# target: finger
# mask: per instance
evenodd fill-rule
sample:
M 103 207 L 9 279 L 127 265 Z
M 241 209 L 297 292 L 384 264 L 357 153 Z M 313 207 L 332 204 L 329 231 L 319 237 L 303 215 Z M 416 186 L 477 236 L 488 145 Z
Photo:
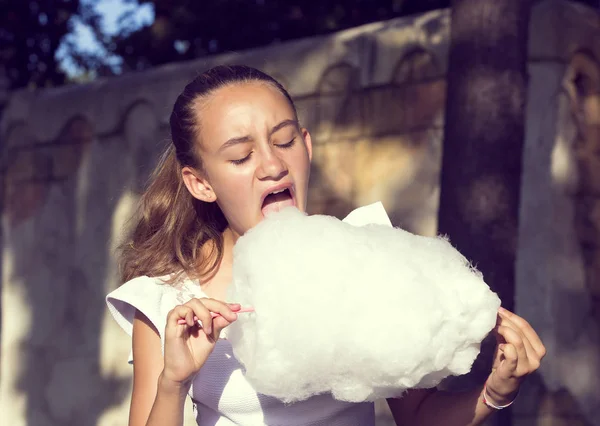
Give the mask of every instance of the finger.
M 236 312 L 240 310 L 241 308 L 241 304 L 237 303 L 228 303 L 228 305 L 232 311 Z
M 212 334 L 212 317 L 209 308 L 199 299 L 194 298 L 190 300 L 186 303 L 186 306 L 189 306 L 193 311 L 197 318 L 200 323 L 200 325 L 206 335 L 209 336 Z
M 528 321 L 514 313 L 509 311 L 504 308 L 500 308 L 498 313 L 502 316 L 507 318 L 521 329 L 523 333 L 529 341 L 531 345 L 540 359 L 544 357 L 546 353 L 546 349 L 537 333 L 529 323 Z
M 535 360 L 536 362 L 539 360 L 539 356 L 531 344 L 527 337 L 519 327 L 509 319 L 505 317 L 501 317 L 500 326 L 506 326 L 518 333 L 522 340 L 527 354 L 527 359 L 532 361 Z
M 180 325 L 179 320 L 184 320 L 183 324 L 187 324 L 189 326 L 194 326 L 194 313 L 192 309 L 185 305 L 179 305 L 174 308 L 169 314 L 167 318 L 167 324 L 172 325 Z
M 217 317 L 213 319 L 214 339 L 218 338 L 222 330 L 228 326 L 235 321 L 229 321 L 223 317 L 221 316 L 222 317 Z
M 518 365 L 519 357 L 517 348 L 513 344 L 507 343 L 500 346 L 500 354 L 503 359 L 501 361 L 496 371 L 499 377 L 503 379 L 509 379 L 517 375 L 516 373 Z
M 237 315 L 231 308 L 227 303 L 216 300 L 209 298 L 201 299 L 201 302 L 212 312 L 219 314 L 231 323 L 237 319 Z
M 504 346 L 504 353 L 507 348 L 513 347 L 516 352 L 515 362 L 517 362 L 517 367 L 519 362 L 525 363 L 528 359 L 526 351 L 524 342 L 522 338 L 518 332 L 507 326 L 502 325 L 498 327 L 498 333 L 503 336 L 507 343 Z M 508 349 L 511 351 L 513 349 Z M 506 352 L 504 355 L 506 356 Z

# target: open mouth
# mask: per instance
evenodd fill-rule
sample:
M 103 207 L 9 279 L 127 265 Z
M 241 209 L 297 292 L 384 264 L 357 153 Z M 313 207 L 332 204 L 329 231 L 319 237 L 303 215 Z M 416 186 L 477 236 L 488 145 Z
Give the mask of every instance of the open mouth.
M 295 203 L 291 188 L 288 187 L 275 190 L 266 195 L 262 204 L 261 209 L 264 216 L 281 210 L 286 207 L 295 206 Z

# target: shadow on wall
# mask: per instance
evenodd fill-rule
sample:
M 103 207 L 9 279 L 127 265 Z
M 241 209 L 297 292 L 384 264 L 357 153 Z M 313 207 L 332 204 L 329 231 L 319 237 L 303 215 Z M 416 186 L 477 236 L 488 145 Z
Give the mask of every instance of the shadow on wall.
M 544 384 L 543 378 L 535 372 L 534 375 L 530 376 L 520 389 L 518 401 L 515 405 L 514 410 L 515 414 L 523 424 L 531 425 L 552 424 L 563 424 L 571 426 L 593 426 L 593 424 L 585 419 L 581 405 L 573 395 L 567 389 L 563 388 L 553 392 L 547 388 Z
M 296 100 L 303 125 L 307 127 L 313 136 L 314 154 L 309 201 L 310 213 L 322 213 L 343 217 L 355 207 L 382 200 L 395 225 L 420 234 L 434 235 L 437 227 L 437 204 L 441 150 L 443 107 L 445 99 L 445 82 L 442 77 L 440 67 L 431 53 L 419 48 L 409 51 L 394 68 L 387 84 L 361 88 L 359 82 L 359 70 L 346 63 L 334 65 L 323 73 L 317 93 Z
M 588 52 L 580 52 L 572 59 L 568 77 L 571 82 L 567 86 L 571 109 L 571 114 L 576 130 L 575 139 L 573 143 L 573 151 L 579 176 L 578 183 L 573 195 L 575 203 L 575 226 L 581 251 L 584 261 L 585 281 L 592 303 L 592 309 L 591 314 L 595 323 L 600 327 L 600 66 L 592 54 Z
M 548 70 L 534 69 L 536 79 L 538 99 L 531 99 L 530 109 L 539 109 L 538 121 L 530 123 L 536 128 L 531 131 L 532 142 L 527 147 L 525 172 L 529 174 L 524 180 L 525 196 L 522 202 L 521 254 L 518 267 L 521 282 L 517 301 L 546 343 L 548 353 L 536 381 L 527 381 L 514 409 L 523 422 L 563 421 L 570 425 L 598 424 L 599 402 L 596 381 L 600 367 L 598 331 L 598 259 L 593 260 L 599 246 L 600 217 L 595 213 L 600 193 L 600 180 L 598 154 L 598 83 L 599 67 L 592 55 L 581 51 L 573 56 L 565 71 L 556 69 L 553 76 L 558 86 L 552 93 L 542 93 L 541 76 L 548 76 Z
M 127 124 L 139 114 L 140 108 L 136 105 L 124 121 L 125 139 L 115 135 L 94 135 L 93 128 L 85 117 L 74 117 L 54 141 L 35 141 L 24 126 L 14 127 L 7 141 L 19 141 L 9 153 L 12 161 L 7 170 L 5 212 L 8 229 L 4 236 L 4 249 L 10 260 L 4 276 L 5 315 L 30 327 L 22 327 L 22 337 L 3 348 L 5 359 L 13 360 L 12 373 L 4 374 L 3 381 L 13 381 L 13 390 L 26 397 L 26 425 L 58 425 L 83 424 L 96 425 L 103 414 L 124 401 L 130 385 L 129 378 L 115 372 L 101 342 L 105 333 L 105 297 L 108 283 L 116 281 L 115 266 L 111 251 L 116 206 L 128 189 L 141 190 L 149 166 L 156 161 L 159 145 L 152 141 L 140 146 L 131 140 Z M 126 365 L 126 353 L 121 360 Z M 12 323 L 11 328 L 21 328 Z M 151 137 L 157 139 L 157 131 Z M 157 123 L 156 117 L 149 118 Z
M 3 279 L 4 318 L 18 319 L 20 326 L 11 321 L 12 344 L 3 346 L 3 359 L 10 360 L 10 368 L 3 369 L 3 388 L 18 392 L 25 399 L 26 425 L 88 425 L 122 423 L 129 399 L 131 368 L 125 363 L 129 349 L 129 338 L 109 319 L 104 302 L 105 294 L 119 285 L 113 250 L 132 209 L 123 200 L 134 202 L 164 147 L 164 138 L 167 134 L 151 104 L 141 101 L 131 105 L 119 127 L 106 134 L 97 134 L 86 116 L 74 117 L 53 141 L 35 140 L 26 122 L 13 127 L 8 136 L 10 165 L 6 173 L 5 216 L 8 225 L 4 236 L 5 268 Z M 431 54 L 417 48 L 404 56 L 395 68 L 387 85 L 360 88 L 358 69 L 345 63 L 332 67 L 323 74 L 317 93 L 299 98 L 297 102 L 303 124 L 312 132 L 315 143 L 309 204 L 313 213 L 324 213 L 342 217 L 355 207 L 380 200 L 384 202 L 394 224 L 418 233 L 435 234 L 441 142 L 441 120 L 446 87 L 440 68 Z
M 28 336 L 19 341 L 19 347 L 9 349 L 19 354 L 15 388 L 27 396 L 27 424 L 71 424 L 85 418 L 93 425 L 102 411 L 119 400 L 125 389 L 119 381 L 102 375 L 99 359 L 99 340 L 103 307 L 101 303 L 104 284 L 107 252 L 101 246 L 109 234 L 105 220 L 90 224 L 89 209 L 101 212 L 110 218 L 112 198 L 88 194 L 85 190 L 96 183 L 91 175 L 80 179 L 83 158 L 89 158 L 94 149 L 92 129 L 86 119 L 79 116 L 66 125 L 57 140 L 37 145 L 36 141 L 30 140 L 31 144 L 23 144 L 23 137 L 30 139 L 26 129 L 20 129 L 9 137 L 9 142 L 18 138 L 20 146 L 9 154 L 14 161 L 7 171 L 7 199 L 5 212 L 9 230 L 5 235 L 4 249 L 12 253 L 12 263 L 4 286 L 19 285 L 27 312 L 22 314 L 29 317 Z M 86 273 L 93 264 L 94 274 Z M 91 239 L 101 235 L 97 241 Z
M 581 364 L 588 364 L 584 376 L 573 374 L 568 381 L 570 386 L 579 391 L 579 401 L 584 401 L 589 408 L 583 411 L 596 423 L 600 408 L 593 377 L 600 373 L 600 362 L 597 357 L 600 350 L 600 340 L 597 335 L 600 328 L 600 64 L 591 52 L 583 51 L 574 55 L 567 71 L 565 88 L 568 95 L 570 118 L 574 128 L 574 137 L 571 143 L 571 155 L 578 178 L 567 193 L 572 197 L 574 209 L 572 230 L 574 230 L 579 250 L 577 254 L 583 274 L 581 289 L 572 295 L 573 300 L 567 299 L 564 307 L 575 330 L 569 330 L 568 335 L 557 335 L 562 347 L 572 349 L 565 354 L 563 363 L 579 364 L 578 359 L 582 353 L 590 353 Z M 581 380 L 574 379 L 578 376 Z

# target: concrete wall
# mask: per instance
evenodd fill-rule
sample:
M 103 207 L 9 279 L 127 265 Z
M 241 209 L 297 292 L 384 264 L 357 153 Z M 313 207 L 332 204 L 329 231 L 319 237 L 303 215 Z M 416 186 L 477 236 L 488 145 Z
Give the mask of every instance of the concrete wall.
M 445 10 L 419 16 L 373 24 L 331 35 L 159 68 L 85 85 L 38 92 L 21 91 L 12 95 L 0 125 L 0 138 L 3 142 L 2 311 L 0 393 L 0 419 L 14 425 L 114 425 L 126 423 L 132 372 L 126 361 L 131 343 L 104 309 L 103 295 L 119 285 L 113 254 L 145 182 L 168 138 L 168 117 L 175 98 L 186 82 L 203 70 L 217 63 L 243 63 L 261 68 L 279 78 L 295 98 L 303 124 L 312 132 L 315 141 L 310 210 L 341 216 L 358 206 L 382 199 L 396 225 L 424 235 L 435 235 L 438 197 L 449 15 Z M 580 69 L 597 69 L 591 53 L 574 54 L 591 50 L 600 33 L 598 21 L 587 9 L 548 0 L 537 5 L 532 22 L 530 101 L 523 192 L 522 224 L 518 272 L 518 311 L 527 316 L 550 344 L 550 359 L 522 396 L 517 407 L 518 417 L 528 425 L 534 417 L 545 423 L 587 417 L 589 424 L 598 424 L 598 397 L 569 363 L 576 359 L 579 370 L 594 372 L 599 345 L 592 337 L 597 336 L 598 316 L 585 316 L 586 329 L 577 349 L 562 337 L 574 314 L 590 311 L 599 298 L 592 288 L 596 251 L 573 231 L 593 220 L 600 222 L 589 201 L 593 193 L 579 191 L 580 172 L 598 157 L 577 151 L 573 128 L 597 129 L 598 111 L 592 88 L 583 96 L 568 90 L 569 75 Z M 569 152 L 559 157 L 569 166 L 563 173 L 570 189 L 556 184 L 552 151 Z M 561 251 L 572 258 L 572 274 L 547 261 Z M 563 313 L 564 285 L 572 288 L 568 314 Z M 585 140 L 598 147 L 598 133 L 590 129 Z M 380 409 L 379 425 L 390 424 L 385 409 Z M 600 188 L 600 176 L 589 174 L 587 181 Z M 585 57 L 585 68 L 577 66 L 574 57 Z M 555 35 L 558 21 L 568 34 Z M 597 233 L 591 235 L 596 248 L 600 242 Z
M 553 1 L 539 3 L 533 18 L 530 51 L 530 83 L 520 222 L 516 302 L 518 312 L 528 318 L 541 335 L 548 349 L 548 354 L 540 374 L 524 388 L 516 409 L 522 425 L 538 424 L 549 425 L 575 425 L 600 424 L 600 393 L 597 386 L 600 375 L 600 99 L 600 18 L 588 9 Z

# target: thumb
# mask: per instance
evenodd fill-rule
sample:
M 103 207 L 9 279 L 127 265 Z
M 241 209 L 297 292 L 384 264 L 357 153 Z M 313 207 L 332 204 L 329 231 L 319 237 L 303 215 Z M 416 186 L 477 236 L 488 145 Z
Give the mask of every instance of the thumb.
M 516 371 L 518 362 L 518 356 L 516 348 L 512 344 L 508 343 L 506 344 L 500 345 L 499 350 L 500 363 L 496 371 L 499 378 L 504 379 L 509 379 L 515 376 Z

